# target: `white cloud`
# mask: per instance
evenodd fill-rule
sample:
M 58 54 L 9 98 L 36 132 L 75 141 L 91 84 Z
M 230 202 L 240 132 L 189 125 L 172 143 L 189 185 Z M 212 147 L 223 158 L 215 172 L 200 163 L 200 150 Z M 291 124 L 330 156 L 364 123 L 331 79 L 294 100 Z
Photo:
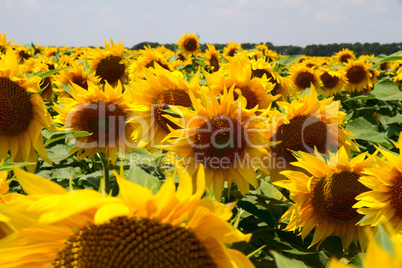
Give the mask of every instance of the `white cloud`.
M 279 1 L 279 7 L 284 8 L 294 8 L 298 6 L 302 3 L 301 0 L 281 0 L 283 1 Z
M 326 23 L 330 23 L 337 22 L 342 20 L 342 16 L 334 12 L 331 12 L 327 10 L 318 10 L 315 15 L 315 19 L 319 22 Z
M 247 18 L 250 16 L 249 13 L 248 13 L 241 9 L 235 7 L 229 6 L 231 7 L 222 8 L 218 8 L 214 10 L 214 15 L 215 15 L 222 18 L 233 18 L 242 19 Z
M 303 6 L 305 7 L 301 8 L 299 12 L 301 13 L 299 14 L 306 15 L 304 14 L 308 14 L 312 11 L 311 10 L 310 6 Z
M 235 6 L 239 7 L 249 4 L 249 0 L 237 0 L 235 4 Z
M 108 14 L 113 13 L 113 9 L 112 9 L 108 7 L 103 6 L 98 12 L 100 13 L 98 14 Z
M 59 2 L 54 2 L 52 6 L 51 7 L 52 10 L 59 10 L 63 9 L 64 6 Z
M 38 9 L 39 7 L 39 6 L 36 0 L 24 0 L 22 4 L 23 4 L 23 7 L 31 9 Z
M 78 9 L 79 11 L 84 12 L 89 12 L 87 13 L 93 12 L 93 8 L 87 5 L 82 5 L 84 6 L 80 6 Z

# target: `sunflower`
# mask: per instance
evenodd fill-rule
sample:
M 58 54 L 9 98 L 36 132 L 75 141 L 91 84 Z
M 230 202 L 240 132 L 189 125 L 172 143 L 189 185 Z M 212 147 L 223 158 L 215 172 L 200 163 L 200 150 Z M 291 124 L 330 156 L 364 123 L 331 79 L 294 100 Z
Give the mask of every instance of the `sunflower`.
M 149 189 L 126 180 L 115 173 L 120 190 L 120 197 L 110 197 L 91 190 L 80 190 L 68 192 L 58 185 L 41 177 L 27 173 L 20 169 L 14 168 L 20 183 L 29 195 L 13 204 L 2 206 L 1 212 L 7 223 L 15 232 L 2 239 L 0 245 L 0 266 L 14 267 L 29 266 L 43 267 L 47 266 L 56 267 L 253 267 L 252 263 L 240 252 L 226 247 L 224 243 L 231 243 L 241 241 L 249 241 L 251 235 L 243 234 L 226 221 L 232 216 L 231 210 L 234 205 L 225 205 L 213 200 L 200 199 L 204 192 L 204 175 L 201 168 L 197 180 L 197 185 L 193 188 L 192 179 L 181 167 L 177 171 L 180 181 L 177 191 L 173 179 L 170 175 L 155 196 Z
M 336 57 L 340 63 L 348 63 L 348 61 L 353 60 L 355 59 L 355 55 L 354 52 L 346 48 L 344 48 L 336 54 Z
M 289 75 L 289 79 L 291 80 L 294 85 L 294 89 L 295 89 L 297 93 L 309 87 L 312 85 L 316 88 L 320 88 L 321 86 L 321 81 L 318 76 L 315 68 L 310 68 L 303 64 L 295 64 L 291 66 Z
M 206 64 L 212 72 L 215 72 L 219 70 L 220 66 L 220 54 L 219 50 L 216 50 L 215 46 L 210 44 L 207 44 L 208 49 L 205 52 L 205 62 Z
M 124 43 L 118 42 L 120 43 L 116 44 L 111 40 L 111 45 L 105 40 L 105 49 L 101 50 L 99 49 L 95 51 L 93 56 L 93 60 L 89 63 L 93 72 L 95 72 L 95 75 L 101 77 L 101 83 L 104 84 L 107 82 L 113 86 L 117 85 L 119 80 L 123 85 L 127 79 L 126 71 L 127 67 L 127 64 L 123 56 L 124 52 Z
M 144 50 L 139 50 L 139 55 L 136 59 L 132 61 L 128 69 L 129 77 L 131 81 L 132 81 L 138 78 L 143 78 L 142 68 L 152 68 L 154 69 L 157 64 L 163 68 L 170 71 L 173 70 L 173 66 L 166 60 L 166 57 L 156 50 L 149 46 L 144 48 Z
M 375 239 L 370 240 L 368 243 L 367 249 L 363 257 L 363 264 L 362 268 L 395 267 L 402 267 L 402 246 L 400 242 L 396 237 L 390 237 L 392 242 L 391 247 L 385 248 L 384 246 L 380 246 L 379 242 Z M 330 261 L 328 268 L 354 268 L 357 266 L 350 264 L 345 264 L 333 257 Z
M 393 81 L 399 86 L 401 86 L 402 84 L 402 67 L 401 67 L 396 71 L 396 75 L 393 77 Z
M 224 48 L 223 52 L 223 56 L 226 57 L 233 57 L 235 55 L 236 51 L 241 50 L 241 44 L 239 43 L 229 42 Z
M 345 90 L 348 92 L 358 92 L 358 93 L 368 89 L 372 87 L 372 84 L 370 79 L 371 77 L 371 73 L 369 72 L 369 68 L 367 64 L 363 61 L 348 61 L 347 65 L 343 68 L 344 72 L 346 73 L 347 83 L 345 86 Z
M 204 75 L 209 86 L 215 93 L 217 95 L 223 92 L 224 88 L 229 88 L 234 87 L 234 100 L 242 100 L 246 109 L 252 109 L 257 106 L 260 109 L 266 109 L 274 101 L 280 97 L 268 93 L 274 89 L 274 85 L 265 78 L 252 77 L 251 61 L 245 57 L 240 55 L 237 55 L 231 58 L 228 58 L 229 63 L 224 64 L 227 74 L 227 76 L 219 72 L 211 74 L 205 72 Z
M 100 84 L 101 78 L 97 76 L 88 68 L 84 70 L 85 65 L 83 63 L 73 62 L 69 67 L 69 68 L 62 70 L 59 74 L 55 75 L 56 85 L 58 86 L 58 90 L 56 90 L 60 95 L 62 97 L 72 97 L 68 92 L 64 90 L 63 85 L 72 86 L 75 84 L 84 89 L 88 90 L 88 82 L 95 84 L 95 85 Z
M 337 94 L 341 94 L 341 91 L 346 83 L 347 83 L 344 73 L 340 71 L 333 70 L 327 69 L 321 69 L 319 72 L 319 76 L 323 86 L 323 90 L 320 88 L 317 89 L 317 91 L 326 97 L 333 96 Z
M 292 94 L 293 88 L 291 83 L 288 78 L 282 76 L 278 73 L 273 70 L 276 64 L 271 65 L 263 60 L 259 59 L 256 61 L 252 62 L 252 69 L 251 78 L 257 77 L 260 78 L 266 77 L 270 83 L 274 84 L 274 88 L 270 91 L 268 93 L 274 96 L 281 94 L 279 100 L 286 101 L 288 96 L 289 98 Z
M 371 190 L 356 197 L 359 202 L 355 204 L 355 207 L 359 213 L 371 216 L 366 218 L 363 224 L 368 225 L 375 226 L 382 221 L 390 223 L 397 233 L 402 233 L 402 150 L 402 132 L 399 138 L 399 144 L 396 144 L 399 149 L 399 156 L 381 149 L 379 151 L 383 154 L 384 158 L 377 158 L 376 162 L 377 166 L 365 170 L 360 180 L 361 183 Z
M 192 104 L 189 95 L 190 91 L 198 96 L 199 80 L 199 72 L 195 74 L 190 83 L 186 81 L 183 74 L 177 71 L 171 72 L 156 64 L 155 69 L 151 70 L 145 69 L 143 71 L 144 79 L 138 79 L 132 83 L 131 98 L 133 105 L 132 112 L 143 120 L 145 120 L 144 128 L 142 130 L 142 137 L 150 150 L 156 145 L 160 145 L 162 141 L 172 128 L 177 130 L 178 126 L 164 117 L 170 105 L 177 105 L 189 108 Z
M 202 94 L 198 101 L 190 91 L 193 110 L 185 108 L 170 107 L 183 117 L 175 118 L 171 116 L 165 116 L 181 127 L 180 129 L 172 130 L 166 138 L 163 149 L 178 154 L 182 159 L 183 164 L 195 175 L 198 163 L 204 163 L 207 187 L 211 188 L 216 200 L 220 200 L 225 180 L 230 187 L 234 182 L 242 194 L 249 192 L 249 184 L 256 188 L 258 184 L 254 168 L 258 166 L 261 160 L 266 154 L 265 146 L 267 142 L 259 132 L 265 130 L 265 122 L 255 117 L 256 107 L 252 110 L 244 109 L 234 101 L 233 87 L 219 95 L 219 102 L 212 90 Z
M 270 155 L 265 160 L 265 165 L 269 171 L 272 181 L 285 178 L 278 173 L 283 170 L 295 169 L 289 164 L 296 160 L 291 151 L 296 151 L 313 152 L 315 146 L 319 152 L 325 154 L 331 150 L 335 150 L 344 145 L 350 155 L 350 150 L 359 151 L 358 147 L 348 136 L 354 135 L 341 127 L 346 114 L 339 111 L 340 101 L 333 101 L 333 97 L 318 101 L 316 90 L 311 87 L 309 96 L 306 94 L 299 99 L 294 99 L 291 103 L 283 102 L 277 102 L 286 113 L 274 119 L 274 129 L 266 133 L 266 138 L 271 141 L 277 143 L 270 147 Z
M 91 158 L 96 152 L 104 152 L 107 156 L 111 158 L 113 164 L 116 163 L 118 155 L 124 153 L 128 152 L 136 147 L 135 141 L 131 138 L 136 126 L 135 122 L 129 122 L 131 115 L 130 111 L 131 107 L 127 100 L 127 93 L 122 93 L 122 86 L 119 81 L 115 88 L 106 83 L 103 90 L 98 86 L 88 82 L 88 89 L 85 89 L 75 84 L 69 87 L 72 98 L 66 97 L 59 99 L 60 105 L 55 105 L 53 109 L 59 113 L 55 118 L 55 122 L 62 125 L 61 129 L 67 131 L 86 131 L 92 135 L 89 136 L 76 138 L 75 147 L 71 149 L 70 154 L 78 152 L 78 160 L 87 157 Z
M 359 182 L 359 178 L 361 178 L 363 170 L 371 166 L 373 158 L 367 157 L 367 153 L 363 153 L 350 160 L 345 148 L 342 146 L 336 154 L 330 153 L 329 161 L 327 164 L 323 158 L 316 150 L 314 155 L 299 151 L 300 157 L 292 164 L 304 170 L 310 174 L 310 177 L 303 172 L 295 171 L 283 171 L 282 174 L 286 176 L 289 180 L 282 180 L 273 183 L 290 191 L 290 197 L 294 203 L 281 218 L 281 222 L 290 219 L 285 231 L 295 231 L 302 227 L 301 236 L 303 240 L 315 227 L 312 243 L 310 247 L 318 243 L 318 247 L 328 236 L 336 236 L 341 238 L 343 246 L 346 250 L 353 240 L 355 245 L 360 244 L 361 248 L 365 250 L 372 228 L 367 226 L 359 226 L 355 225 L 364 217 L 360 214 L 352 206 L 358 201 L 354 198 L 360 194 L 370 189 Z
M 193 33 L 188 34 L 184 33 L 183 36 L 180 37 L 178 43 L 178 47 L 181 52 L 188 56 L 195 55 L 201 51 L 200 49 L 199 38 L 198 36 L 197 36 Z
M 14 38 L 11 39 L 7 41 L 6 36 L 7 33 L 4 33 L 3 36 L 0 32 L 0 55 L 3 54 L 5 54 L 9 45 Z
M 42 128 L 54 129 L 51 115 L 47 111 L 43 100 L 39 94 L 35 94 L 40 91 L 39 84 L 40 77 L 35 76 L 29 78 L 22 74 L 17 63 L 17 58 L 11 49 L 8 49 L 3 60 L 0 61 L 0 156 L 0 160 L 5 159 L 9 150 L 11 155 L 10 162 L 37 162 L 38 154 L 45 162 L 52 163 L 47 156 L 43 143 Z M 29 166 L 30 169 L 35 166 Z

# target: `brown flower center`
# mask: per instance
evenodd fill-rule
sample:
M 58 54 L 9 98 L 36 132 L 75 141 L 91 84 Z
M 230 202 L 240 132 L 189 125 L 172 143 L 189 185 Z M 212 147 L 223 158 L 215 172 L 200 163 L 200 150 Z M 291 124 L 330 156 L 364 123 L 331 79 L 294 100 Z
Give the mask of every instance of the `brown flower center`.
M 275 86 L 269 93 L 274 96 L 278 94 L 278 90 L 280 89 L 280 84 L 273 76 L 270 72 L 264 69 L 255 69 L 257 70 L 252 70 L 252 73 L 251 78 L 257 77 L 262 78 L 265 73 L 268 80 L 269 78 L 269 82 L 275 85 Z
M 155 68 L 155 62 L 161 66 L 163 68 L 170 71 L 170 67 L 168 65 L 164 64 L 159 60 L 152 60 L 146 64 L 145 67 L 146 68 L 151 68 L 149 67 Z
M 392 190 L 392 194 L 391 205 L 396 209 L 397 215 L 402 215 L 402 175 L 401 175 L 397 178 L 397 182 L 396 184 L 393 188 Z
M 183 44 L 184 47 L 186 51 L 191 52 L 195 52 L 197 50 L 198 46 L 198 41 L 194 38 L 186 38 L 186 39 Z
M 28 92 L 23 88 L 15 82 L 6 77 L 0 77 L 0 135 L 9 136 L 17 136 L 23 132 L 28 129 L 30 123 L 33 118 L 33 106 L 30 100 Z
M 335 76 L 331 76 L 328 72 L 324 72 L 326 73 L 321 74 L 320 78 L 324 86 L 324 88 L 328 89 L 332 89 L 333 88 L 338 84 L 339 78 Z
M 73 129 L 77 131 L 86 131 L 92 134 L 88 138 L 99 143 L 96 146 L 100 146 L 108 144 L 111 145 L 111 142 L 115 142 L 125 131 L 126 121 L 126 116 L 122 109 L 117 104 L 100 101 L 90 103 L 78 111 L 73 115 L 72 122 Z
M 315 80 L 314 76 L 312 73 L 308 72 L 299 72 L 301 73 L 297 74 L 296 80 L 295 82 L 296 86 L 303 90 L 304 88 L 305 90 L 308 86 L 309 88 L 312 82 L 314 85 Z
M 87 80 L 88 82 L 87 78 L 80 75 L 74 75 L 70 78 L 70 82 L 73 83 L 75 83 L 76 84 L 82 88 L 86 89 L 87 91 L 88 89 L 88 85 Z
M 154 101 L 153 108 L 154 116 L 155 120 L 159 126 L 161 128 L 167 132 L 171 132 L 168 127 L 169 126 L 174 129 L 179 129 L 179 126 L 178 126 L 169 120 L 162 116 L 167 113 L 163 110 L 169 109 L 169 105 L 177 105 L 186 107 L 190 107 L 192 105 L 191 100 L 187 92 L 183 90 L 179 89 L 167 89 L 169 90 L 164 90 L 156 97 Z
M 233 161 L 242 154 L 246 146 L 245 131 L 241 125 L 235 120 L 225 115 L 221 115 L 208 119 L 210 120 L 204 122 L 202 126 L 198 130 L 195 136 L 193 147 L 197 161 L 201 160 L 206 167 L 215 169 L 218 168 L 228 168 Z
M 340 62 L 345 63 L 347 63 L 349 59 L 352 59 L 352 55 L 348 54 L 344 54 L 340 57 L 339 61 L 340 59 Z
M 42 98 L 49 100 L 53 94 L 53 90 L 52 83 L 50 77 L 47 77 L 43 79 L 41 85 L 40 83 L 40 88 L 43 90 L 41 94 Z
M 143 218 L 136 218 L 120 217 L 111 220 L 108 224 L 96 225 L 91 224 L 87 227 L 82 228 L 65 242 L 65 247 L 58 254 L 58 256 L 54 262 L 54 267 L 95 267 L 99 268 L 122 267 L 217 267 L 214 261 L 205 247 L 196 236 L 188 229 L 155 220 Z
M 96 75 L 100 77 L 101 77 L 101 82 L 104 83 L 107 81 L 110 85 L 111 84 L 115 83 L 124 76 L 125 72 L 125 65 L 119 62 L 123 59 L 121 58 L 122 57 L 109 55 L 105 58 L 101 60 L 98 64 L 96 68 Z
M 276 158 L 283 158 L 288 163 L 295 161 L 297 161 L 290 150 L 296 151 L 311 152 L 314 150 L 314 146 L 317 146 L 318 151 L 321 153 L 327 153 L 327 127 L 325 123 L 311 116 L 305 115 L 298 115 L 291 119 L 288 124 L 282 124 L 278 129 L 275 135 L 270 140 L 280 142 L 271 147 L 271 151 Z
M 324 178 L 320 179 L 314 187 L 312 192 L 313 204 L 315 210 L 319 215 L 331 220 L 346 223 L 357 223 L 364 215 L 359 214 L 353 206 L 357 201 L 355 197 L 360 194 L 369 190 L 370 190 L 358 181 L 360 174 L 348 171 L 342 171 L 334 174 L 329 174 Z
M 361 82 L 367 77 L 367 73 L 366 72 L 362 66 L 352 66 L 347 72 L 346 76 L 347 76 L 349 83 L 357 84 Z
M 214 55 L 212 55 L 210 59 L 210 63 L 213 68 L 210 69 L 214 69 L 211 71 L 215 72 L 218 71 L 220 67 L 218 58 Z

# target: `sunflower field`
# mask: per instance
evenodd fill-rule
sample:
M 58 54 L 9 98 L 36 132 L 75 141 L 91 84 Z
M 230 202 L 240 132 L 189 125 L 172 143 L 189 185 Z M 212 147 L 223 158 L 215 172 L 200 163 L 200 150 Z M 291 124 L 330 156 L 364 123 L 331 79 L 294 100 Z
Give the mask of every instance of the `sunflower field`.
M 389 55 L 357 55 L 351 50 L 343 49 L 331 57 L 297 55 L 283 56 L 261 43 L 248 51 L 232 41 L 221 51 L 208 43 L 205 52 L 200 49 L 199 36 L 192 33 L 181 35 L 173 51 L 162 46 L 135 50 L 127 49 L 122 42 L 105 41 L 104 47 L 53 47 L 11 44 L 3 33 L 0 39 L 0 267 L 331 267 L 402 267 L 402 51 Z

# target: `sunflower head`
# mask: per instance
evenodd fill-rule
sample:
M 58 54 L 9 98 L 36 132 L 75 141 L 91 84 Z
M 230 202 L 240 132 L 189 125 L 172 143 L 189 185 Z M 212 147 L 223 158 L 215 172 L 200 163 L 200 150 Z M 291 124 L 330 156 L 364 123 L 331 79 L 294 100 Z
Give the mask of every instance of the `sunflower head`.
M 205 60 L 206 64 L 212 72 L 215 72 L 219 70 L 220 66 L 220 52 L 217 50 L 216 50 L 214 45 L 208 44 L 207 45 L 208 49 L 205 52 Z
M 260 133 L 265 127 L 265 122 L 255 116 L 256 108 L 250 110 L 242 108 L 241 104 L 234 101 L 233 87 L 228 90 L 224 89 L 223 93 L 219 95 L 219 102 L 212 90 L 201 95 L 199 101 L 190 93 L 194 111 L 184 108 L 177 109 L 177 113 L 182 115 L 181 119 L 165 116 L 177 123 L 181 128 L 176 130 L 172 130 L 166 138 L 163 149 L 174 152 L 183 157 L 182 162 L 195 172 L 198 163 L 204 164 L 207 180 L 207 187 L 212 187 L 215 198 L 220 199 L 225 180 L 230 185 L 235 182 L 242 194 L 249 192 L 249 184 L 257 187 L 257 179 L 253 168 L 259 165 L 261 159 L 267 152 L 264 146 L 266 142 Z M 175 111 L 177 107 L 172 107 Z
M 0 55 L 3 54 L 5 54 L 9 45 L 12 41 L 14 38 L 11 39 L 7 41 L 6 36 L 7 33 L 4 33 L 3 36 L 0 32 Z
M 273 182 L 276 185 L 290 190 L 290 198 L 296 203 L 282 216 L 281 221 L 291 218 L 285 230 L 294 231 L 301 227 L 302 229 L 301 235 L 303 239 L 315 228 L 312 245 L 323 242 L 326 237 L 331 236 L 337 236 L 341 238 L 343 247 L 347 249 L 352 241 L 357 245 L 359 244 L 363 250 L 366 247 L 371 229 L 370 227 L 364 227 L 355 225 L 364 217 L 352 206 L 357 203 L 356 196 L 370 190 L 359 181 L 364 169 L 372 166 L 373 156 L 367 157 L 367 153 L 363 153 L 352 159 L 349 158 L 343 146 L 336 154 L 330 153 L 330 158 L 326 161 L 323 156 L 316 151 L 314 155 L 302 152 L 299 152 L 301 156 L 297 161 L 292 164 L 304 170 L 304 172 L 294 171 L 283 171 L 282 174 L 286 176 L 289 180 Z
M 363 61 L 359 60 L 360 61 L 348 61 L 347 65 L 343 69 L 346 75 L 347 83 L 345 86 L 345 90 L 349 92 L 361 92 L 368 89 L 372 87 L 371 77 L 371 73 L 369 71 L 369 67 L 367 63 Z
M 36 151 L 46 162 L 52 163 L 47 156 L 43 144 L 43 138 L 41 132 L 42 127 L 49 128 L 53 126 L 52 118 L 47 111 L 43 100 L 38 93 L 40 90 L 39 83 L 40 79 L 37 75 L 29 78 L 20 72 L 16 56 L 12 50 L 8 49 L 3 60 L 0 61 L 0 142 L 2 145 L 0 151 L 0 160 L 6 157 L 9 150 L 11 154 L 11 161 L 15 161 L 36 162 L 37 156 Z
M 177 190 L 172 175 L 167 174 L 167 180 L 155 195 L 149 189 L 126 180 L 115 173 L 120 190 L 119 197 L 104 196 L 97 192 L 89 190 L 67 191 L 57 184 L 35 175 L 13 168 L 20 183 L 28 195 L 16 202 L 7 206 L 1 206 L 2 216 L 7 218 L 7 226 L 14 230 L 0 245 L 0 254 L 8 257 L 0 259 L 0 267 L 11 263 L 38 266 L 67 267 L 71 266 L 88 267 L 215 267 L 234 265 L 240 267 L 252 267 L 251 262 L 240 252 L 227 248 L 225 244 L 240 241 L 249 241 L 251 235 L 244 235 L 228 222 L 232 214 L 233 205 L 225 205 L 213 200 L 200 199 L 204 192 L 205 179 L 201 168 L 193 186 L 192 179 L 183 167 L 177 167 L 176 171 L 180 182 Z M 23 215 L 24 219 L 22 224 L 20 219 Z
M 94 52 L 93 59 L 90 63 L 91 68 L 95 75 L 101 79 L 101 83 L 104 84 L 107 82 L 113 86 L 117 85 L 119 80 L 123 85 L 127 79 L 126 71 L 127 65 L 125 58 L 123 57 L 124 51 L 124 43 L 118 42 L 120 43 L 116 44 L 111 40 L 111 45 L 105 40 L 105 49 L 103 50 L 98 49 Z
M 317 74 L 317 72 L 314 68 L 310 68 L 303 64 L 296 64 L 291 66 L 289 77 L 290 79 L 294 85 L 294 89 L 298 92 L 310 87 L 311 87 L 312 84 L 315 88 L 317 88 L 321 87 L 321 82 Z
M 136 127 L 136 122 L 129 122 L 130 114 L 130 106 L 127 100 L 127 93 L 122 93 L 122 87 L 120 83 L 114 88 L 106 82 L 106 84 L 103 91 L 99 86 L 89 83 L 87 90 L 76 85 L 70 86 L 70 91 L 73 98 L 65 97 L 60 99 L 60 105 L 53 108 L 60 114 L 56 116 L 55 121 L 63 126 L 63 130 L 84 131 L 88 132 L 91 136 L 76 138 L 75 146 L 70 153 L 78 152 L 78 158 L 92 157 L 96 153 L 100 151 L 105 153 L 115 163 L 119 154 L 130 151 L 136 147 L 132 135 Z
M 236 51 L 241 50 L 241 44 L 239 43 L 229 42 L 224 48 L 223 52 L 223 56 L 226 57 L 233 57 L 235 55 Z
M 369 191 L 360 195 L 356 198 L 359 202 L 355 204 L 355 208 L 357 208 L 359 213 L 368 216 L 362 224 L 367 225 L 376 226 L 380 223 L 389 223 L 394 228 L 397 233 L 401 233 L 402 229 L 402 223 L 401 225 L 402 215 L 402 154 L 401 156 L 402 148 L 402 135 L 400 133 L 399 142 L 394 144 L 399 148 L 399 155 L 380 149 L 379 150 L 383 156 L 382 158 L 377 157 L 375 167 L 365 170 L 360 180 L 362 184 L 369 188 Z
M 323 90 L 320 88 L 317 89 L 320 93 L 327 97 L 342 93 L 341 92 L 341 91 L 346 83 L 346 79 L 345 75 L 341 70 L 339 71 L 335 71 L 327 69 L 321 69 L 319 73 L 319 77 L 322 83 L 322 86 Z
M 344 48 L 336 54 L 336 56 L 339 62 L 344 64 L 348 63 L 349 60 L 353 60 L 355 59 L 355 55 L 353 51 L 346 48 Z
M 178 44 L 179 50 L 183 53 L 190 56 L 193 55 L 195 55 L 200 52 L 200 50 L 199 37 L 193 33 L 188 34 L 184 33 L 179 39 Z
M 314 88 L 310 88 L 310 95 L 305 94 L 302 98 L 295 99 L 290 103 L 282 102 L 277 103 L 287 112 L 274 119 L 273 132 L 267 132 L 266 138 L 271 141 L 277 143 L 270 147 L 270 155 L 266 160 L 271 176 L 271 181 L 285 178 L 279 174 L 280 171 L 288 169 L 295 169 L 289 164 L 297 159 L 291 151 L 314 152 L 315 149 L 321 153 L 326 154 L 331 150 L 335 150 L 344 145 L 350 155 L 350 150 L 354 150 L 358 151 L 358 146 L 347 136 L 351 134 L 342 128 L 342 120 L 347 115 L 339 110 L 340 101 L 334 101 L 330 98 L 322 100 L 318 100 L 317 94 Z

